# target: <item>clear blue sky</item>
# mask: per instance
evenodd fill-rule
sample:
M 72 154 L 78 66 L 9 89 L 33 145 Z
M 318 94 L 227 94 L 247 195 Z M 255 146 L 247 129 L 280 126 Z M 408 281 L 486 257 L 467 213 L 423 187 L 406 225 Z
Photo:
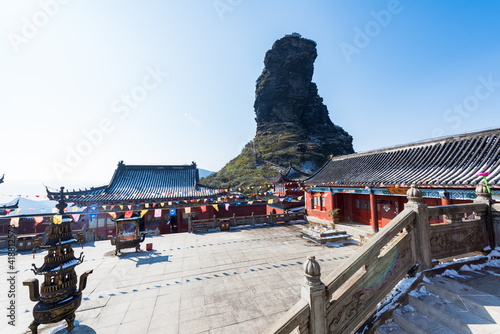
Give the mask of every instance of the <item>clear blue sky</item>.
M 108 184 L 119 159 L 128 164 L 188 164 L 195 160 L 200 168 L 216 171 L 238 154 L 255 133 L 254 109 L 255 82 L 262 70 L 265 53 L 277 39 L 295 31 L 317 42 L 318 54 L 313 78 L 335 124 L 340 125 L 353 136 L 355 151 L 363 151 L 446 135 L 500 126 L 500 3 L 493 1 L 385 1 L 203 0 L 137 1 L 57 0 L 29 1 L 1 0 L 0 5 L 0 109 L 2 113 L 0 172 L 6 174 L 5 184 L 0 185 L 0 194 L 44 194 L 43 184 L 87 187 Z M 84 132 L 93 134 L 93 144 Z

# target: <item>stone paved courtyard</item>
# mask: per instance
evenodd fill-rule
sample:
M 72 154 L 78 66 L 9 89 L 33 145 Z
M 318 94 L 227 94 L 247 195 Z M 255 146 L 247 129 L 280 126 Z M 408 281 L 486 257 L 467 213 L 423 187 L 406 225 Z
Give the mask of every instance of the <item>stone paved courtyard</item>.
M 80 322 L 79 331 L 93 333 L 188 333 L 260 333 L 300 299 L 300 285 L 303 280 L 303 264 L 308 255 L 315 255 L 322 268 L 323 277 L 334 270 L 358 249 L 353 245 L 337 248 L 330 248 L 317 245 L 300 237 L 301 224 L 263 228 L 243 229 L 202 234 L 174 234 L 147 238 L 141 247 L 144 251 L 147 243 L 153 243 L 153 251 L 136 253 L 131 249 L 124 250 L 121 256 L 114 256 L 114 247 L 107 240 L 84 245 L 85 262 L 75 268 L 78 275 L 89 269 L 95 270 L 89 277 L 87 288 L 83 291 L 84 299 L 75 317 Z M 32 318 L 31 310 L 36 303 L 29 301 L 28 288 L 22 285 L 22 281 L 35 276 L 30 269 L 33 262 L 38 266 L 42 265 L 45 252 L 38 251 L 34 262 L 30 251 L 17 255 L 16 262 L 19 273 L 17 277 L 18 306 L 16 327 L 8 326 L 5 315 L 0 328 L 0 333 L 25 333 Z M 7 255 L 0 254 L 0 267 L 2 271 L 1 281 L 6 282 Z M 61 322 L 55 325 L 40 325 L 39 333 L 51 332 L 65 323 Z M 8 304 L 7 291 L 4 287 L 0 297 L 3 313 Z M 82 248 L 74 244 L 75 256 L 79 255 Z

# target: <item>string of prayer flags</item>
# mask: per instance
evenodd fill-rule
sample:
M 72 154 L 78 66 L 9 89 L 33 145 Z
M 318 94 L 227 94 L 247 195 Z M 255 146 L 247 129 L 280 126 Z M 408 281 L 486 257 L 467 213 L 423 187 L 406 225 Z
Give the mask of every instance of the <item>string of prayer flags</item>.
M 61 224 L 62 222 L 62 215 L 54 215 L 53 218 L 53 223 L 56 224 Z
M 44 218 L 43 216 L 37 216 L 35 217 L 34 218 L 35 222 L 35 226 L 36 226 L 42 222 L 43 222 Z
M 131 218 L 131 217 L 133 213 L 133 211 L 126 211 L 124 215 L 124 218 Z
M 140 215 L 141 218 L 146 214 L 148 210 L 141 210 Z

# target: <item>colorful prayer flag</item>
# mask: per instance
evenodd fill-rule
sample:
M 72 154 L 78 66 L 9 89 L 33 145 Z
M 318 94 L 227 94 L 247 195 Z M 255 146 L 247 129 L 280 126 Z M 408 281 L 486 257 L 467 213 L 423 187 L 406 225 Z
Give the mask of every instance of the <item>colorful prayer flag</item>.
M 62 222 L 62 215 L 54 215 L 53 218 L 53 223 L 56 224 L 61 224 Z

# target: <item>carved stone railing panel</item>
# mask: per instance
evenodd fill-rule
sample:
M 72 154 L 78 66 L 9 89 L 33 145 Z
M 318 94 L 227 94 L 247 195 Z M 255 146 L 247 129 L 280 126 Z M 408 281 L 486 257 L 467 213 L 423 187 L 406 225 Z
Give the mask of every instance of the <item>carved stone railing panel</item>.
M 388 248 L 384 249 L 380 255 L 376 258 L 374 263 L 368 266 L 364 274 L 353 281 L 349 282 L 333 293 L 332 300 L 327 307 L 327 324 L 329 329 L 328 333 L 349 333 L 353 331 L 361 324 L 375 311 L 378 304 L 408 272 L 416 263 L 413 238 L 413 232 L 402 232 Z
M 484 220 L 480 219 L 479 220 L 437 225 L 430 228 L 430 237 L 432 257 L 436 259 L 454 256 L 484 249 L 488 245 L 488 241 L 485 223 Z
M 480 251 L 488 245 L 487 231 L 485 221 L 485 216 L 488 211 L 488 205 L 484 203 L 474 203 L 470 204 L 465 204 L 457 205 L 428 207 L 429 215 L 445 215 L 449 223 L 430 226 L 429 236 L 430 240 L 432 258 L 436 259 L 460 255 L 475 251 Z M 473 212 L 477 215 L 475 219 L 464 220 L 464 213 Z
M 373 259 L 394 237 L 404 229 L 413 225 L 416 213 L 409 209 L 404 209 L 399 215 L 392 220 L 389 224 L 384 227 L 383 232 L 380 232 L 373 237 L 358 250 L 352 257 L 349 262 L 344 263 L 339 269 L 339 270 L 326 277 L 325 284 L 327 287 L 327 296 L 331 296 L 333 292 L 343 285 L 350 277 L 366 264 L 368 259 Z

